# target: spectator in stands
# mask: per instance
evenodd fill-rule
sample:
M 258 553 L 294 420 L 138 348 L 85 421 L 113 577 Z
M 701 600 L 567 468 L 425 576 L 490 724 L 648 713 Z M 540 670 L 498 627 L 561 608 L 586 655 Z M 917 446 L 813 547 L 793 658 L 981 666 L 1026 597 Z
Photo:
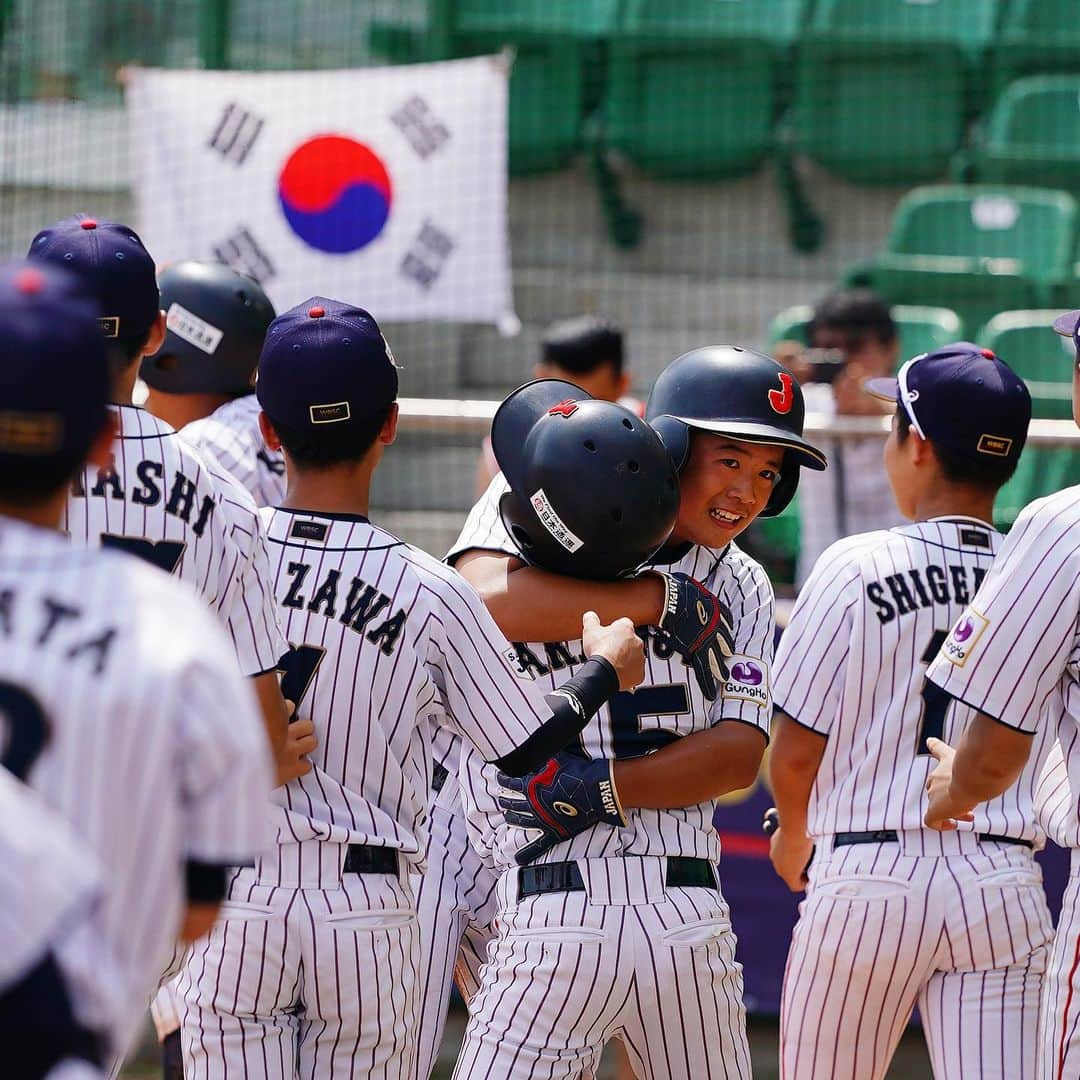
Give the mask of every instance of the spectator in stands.
M 861 388 L 865 379 L 893 374 L 900 358 L 898 333 L 887 303 L 871 290 L 856 289 L 834 292 L 818 302 L 807 330 L 809 352 L 778 348 L 778 358 L 791 363 L 803 387 L 807 411 L 840 416 L 881 415 L 881 405 Z M 826 472 L 803 476 L 799 492 L 800 546 L 795 584 L 801 585 L 821 553 L 836 540 L 848 535 L 901 524 L 882 463 L 884 436 L 834 442 L 827 450 L 831 467 Z
M 538 379 L 553 378 L 574 383 L 594 398 L 610 401 L 616 401 L 641 416 L 644 410 L 643 401 L 627 396 L 631 378 L 624 366 L 624 342 L 622 330 L 611 322 L 593 315 L 582 315 L 554 322 L 543 335 L 541 358 L 534 367 L 533 377 Z M 499 470 L 491 449 L 490 438 L 485 437 L 476 470 L 475 493 L 479 497 Z

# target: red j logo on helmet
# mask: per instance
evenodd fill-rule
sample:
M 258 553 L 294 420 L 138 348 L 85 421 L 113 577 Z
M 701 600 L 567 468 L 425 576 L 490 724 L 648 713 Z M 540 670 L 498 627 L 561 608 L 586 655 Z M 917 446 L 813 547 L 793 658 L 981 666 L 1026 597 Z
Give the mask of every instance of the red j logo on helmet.
M 793 379 L 791 375 L 781 371 L 778 375 L 781 385 L 781 390 L 771 389 L 768 393 L 769 402 L 774 411 L 780 414 L 787 414 L 792 408 L 794 401 Z

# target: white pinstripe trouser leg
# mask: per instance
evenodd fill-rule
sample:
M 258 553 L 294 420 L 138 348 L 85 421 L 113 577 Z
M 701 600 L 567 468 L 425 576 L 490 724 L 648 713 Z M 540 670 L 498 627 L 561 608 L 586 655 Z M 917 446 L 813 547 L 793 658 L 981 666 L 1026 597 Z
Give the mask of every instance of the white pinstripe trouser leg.
M 1038 1080 L 1057 1080 L 1080 1076 L 1080 850 L 1072 850 L 1069 882 L 1064 896 L 1052 954 L 1044 984 L 1039 1035 L 1040 1054 Z
M 426 871 L 416 887 L 417 911 L 421 944 L 419 977 L 420 1015 L 417 1042 L 417 1079 L 428 1080 L 442 1042 L 452 981 L 456 978 L 460 991 L 468 1003 L 479 987 L 479 970 L 485 959 L 497 908 L 495 889 L 497 876 L 483 864 L 469 842 L 456 781 L 451 775 L 432 807 Z
M 334 889 L 265 884 L 254 870 L 242 870 L 232 884 L 220 918 L 209 936 L 189 953 L 178 987 L 184 1006 L 182 1034 L 185 1074 L 188 1080 L 219 1080 L 224 1075 L 272 1080 L 320 1080 L 351 1077 L 379 1080 L 413 1080 L 415 1047 L 419 937 L 410 887 L 393 874 L 343 874 Z
M 883 1077 L 916 1003 L 920 1010 L 937 1079 L 974 1077 L 1016 1080 L 1034 1075 L 1037 1044 L 1038 1001 L 1052 930 L 1038 868 L 1028 850 L 1015 846 L 977 842 L 970 836 L 969 850 L 945 856 L 907 855 L 901 842 L 857 845 L 824 852 L 812 867 L 810 888 L 795 929 L 785 975 L 781 1017 L 781 1076 L 788 1080 L 813 1080 L 818 1077 L 859 1080 Z
M 500 878 L 498 928 L 473 1006 L 454 1080 L 486 1078 L 504 1080 L 552 1080 L 590 1075 L 597 1067 L 604 1044 L 616 1035 L 625 1043 L 635 1075 L 642 1080 L 710 1080 L 751 1076 L 741 978 L 727 906 L 717 891 L 700 887 L 666 888 L 663 883 L 665 859 L 579 860 L 589 891 L 550 893 L 518 900 L 515 870 Z M 647 865 L 645 889 L 639 890 L 601 876 L 624 874 L 623 864 Z

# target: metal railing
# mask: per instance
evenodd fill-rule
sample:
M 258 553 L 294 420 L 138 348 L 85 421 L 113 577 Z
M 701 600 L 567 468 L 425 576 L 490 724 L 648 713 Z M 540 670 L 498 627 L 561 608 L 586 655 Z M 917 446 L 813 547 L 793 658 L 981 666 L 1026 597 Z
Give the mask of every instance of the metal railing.
M 404 397 L 400 399 L 401 425 L 403 431 L 445 434 L 467 434 L 481 436 L 487 433 L 499 402 L 491 400 L 459 400 Z M 804 434 L 808 440 L 828 438 L 846 440 L 889 433 L 891 416 L 872 417 L 832 416 L 820 413 L 807 413 Z M 1080 446 L 1080 430 L 1072 420 L 1035 419 L 1031 422 L 1027 444 L 1044 447 Z

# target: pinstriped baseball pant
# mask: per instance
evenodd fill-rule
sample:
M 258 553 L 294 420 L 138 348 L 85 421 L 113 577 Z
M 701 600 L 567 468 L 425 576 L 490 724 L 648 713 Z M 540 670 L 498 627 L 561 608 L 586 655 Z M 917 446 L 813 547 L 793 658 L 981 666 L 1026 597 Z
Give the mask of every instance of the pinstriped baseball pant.
M 391 874 L 338 874 L 337 884 L 327 888 L 324 854 L 319 887 L 308 887 L 305 880 L 286 885 L 266 881 L 275 877 L 250 868 L 239 872 L 232 883 L 219 920 L 208 937 L 189 950 L 178 986 L 183 1005 L 182 1045 L 186 1080 L 219 1080 L 226 1076 L 280 1080 L 317 1080 L 355 1078 L 369 1080 L 413 1080 L 420 939 L 408 880 Z M 320 849 L 341 849 L 335 864 L 342 866 L 344 846 L 323 844 Z
M 451 773 L 431 808 L 427 869 L 414 886 L 421 944 L 419 977 L 420 1015 L 417 1042 L 417 1080 L 429 1080 L 443 1036 L 452 981 L 456 980 L 466 1002 L 471 1000 L 479 986 L 479 971 L 486 956 L 496 910 L 496 875 L 486 867 L 470 845 L 456 777 Z
M 934 856 L 904 853 L 916 850 L 917 837 L 898 842 L 865 844 L 829 850 L 831 839 L 819 845 L 806 898 L 801 905 L 786 968 L 781 1011 L 781 1076 L 787 1080 L 872 1080 L 883 1077 L 916 1003 L 919 1008 L 937 1080 L 967 1080 L 972 1077 L 1024 1080 L 1035 1075 L 1039 996 L 1053 932 L 1038 869 L 1030 851 L 1017 846 L 977 842 L 973 834 L 957 838 L 957 853 Z
M 664 883 L 666 858 L 577 860 L 588 891 L 550 893 L 518 899 L 516 870 L 500 877 L 498 931 L 481 972 L 481 987 L 474 1001 L 454 1080 L 553 1080 L 589 1076 L 596 1070 L 604 1044 L 615 1037 L 624 1043 L 638 1080 L 713 1080 L 751 1077 L 742 994 L 741 966 L 735 961 L 735 943 L 726 903 L 717 891 L 696 887 L 668 888 Z

